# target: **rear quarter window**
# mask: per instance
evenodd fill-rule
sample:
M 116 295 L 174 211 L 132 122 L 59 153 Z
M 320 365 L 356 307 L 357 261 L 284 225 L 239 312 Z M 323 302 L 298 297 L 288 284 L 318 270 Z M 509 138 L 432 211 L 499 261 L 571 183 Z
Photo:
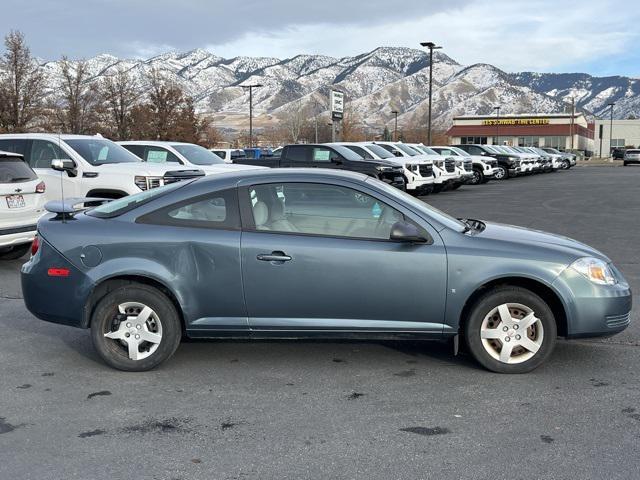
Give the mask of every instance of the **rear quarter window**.
M 33 170 L 19 157 L 0 157 L 0 183 L 18 183 L 32 181 L 38 178 Z

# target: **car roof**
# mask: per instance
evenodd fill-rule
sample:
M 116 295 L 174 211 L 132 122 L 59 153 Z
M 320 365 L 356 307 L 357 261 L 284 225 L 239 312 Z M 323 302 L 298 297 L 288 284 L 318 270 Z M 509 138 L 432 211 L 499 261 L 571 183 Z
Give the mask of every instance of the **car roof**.
M 319 179 L 353 180 L 362 181 L 367 180 L 368 176 L 364 174 L 351 171 L 320 168 L 270 168 L 264 169 L 238 170 L 220 174 L 201 177 L 194 181 L 194 184 L 203 185 L 214 185 L 219 182 L 226 183 L 230 181 L 255 180 L 263 180 L 271 178 L 276 178 L 281 179 L 286 176 L 287 181 L 301 181 Z
M 152 145 L 159 146 L 184 145 L 195 145 L 187 142 L 169 141 L 145 140 L 135 140 L 133 141 L 118 141 L 117 144 L 140 145 Z
M 44 139 L 56 141 L 59 137 L 61 140 L 82 139 L 94 139 L 111 140 L 107 138 L 99 135 L 86 135 L 68 134 L 46 133 L 12 133 L 10 134 L 0 134 L 0 138 L 9 138 L 40 139 Z

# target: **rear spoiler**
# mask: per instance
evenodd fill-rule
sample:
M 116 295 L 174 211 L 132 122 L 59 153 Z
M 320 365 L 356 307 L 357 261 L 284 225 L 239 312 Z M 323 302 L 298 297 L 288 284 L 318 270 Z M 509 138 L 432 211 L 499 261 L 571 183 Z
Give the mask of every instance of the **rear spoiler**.
M 109 198 L 87 197 L 79 197 L 75 198 L 67 198 L 62 200 L 50 201 L 45 204 L 44 207 L 46 211 L 57 214 L 57 218 L 63 218 L 71 216 L 80 211 L 89 207 L 85 206 L 82 208 L 78 208 L 79 205 L 83 205 L 89 203 L 96 205 L 105 203 L 114 200 Z

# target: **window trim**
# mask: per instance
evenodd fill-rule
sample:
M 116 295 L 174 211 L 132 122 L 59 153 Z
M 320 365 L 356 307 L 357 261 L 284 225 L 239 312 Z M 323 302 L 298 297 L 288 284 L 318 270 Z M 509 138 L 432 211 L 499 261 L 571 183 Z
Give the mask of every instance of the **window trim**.
M 408 243 L 390 239 L 386 239 L 365 237 L 356 237 L 313 233 L 258 230 L 255 225 L 249 190 L 252 187 L 259 185 L 302 184 L 314 184 L 340 187 L 353 190 L 374 198 L 402 214 L 403 220 L 416 225 L 425 235 L 427 241 L 418 245 L 431 245 L 435 242 L 433 236 L 421 224 L 410 218 L 403 212 L 399 209 L 391 205 L 386 201 L 371 193 L 363 191 L 352 186 L 322 182 L 302 181 L 283 181 L 279 182 L 267 181 L 266 182 L 254 183 L 238 187 L 238 196 L 241 224 L 243 232 L 252 233 L 257 233 L 273 235 L 283 235 L 305 237 L 338 239 L 343 240 L 375 242 L 382 242 L 398 244 Z
M 141 215 L 135 219 L 135 223 L 160 226 L 191 228 L 199 228 L 211 230 L 242 231 L 242 222 L 238 199 L 238 188 L 228 188 L 228 189 L 211 192 L 182 200 Z M 226 200 L 224 205 L 233 207 L 234 219 L 234 225 L 230 226 L 226 225 L 220 227 L 211 221 L 189 220 L 183 220 L 177 219 L 168 215 L 171 211 L 178 209 L 184 206 L 196 203 L 218 196 L 222 196 L 229 193 L 231 196 L 227 205 Z M 226 220 L 220 223 L 225 223 L 229 218 L 228 214 Z

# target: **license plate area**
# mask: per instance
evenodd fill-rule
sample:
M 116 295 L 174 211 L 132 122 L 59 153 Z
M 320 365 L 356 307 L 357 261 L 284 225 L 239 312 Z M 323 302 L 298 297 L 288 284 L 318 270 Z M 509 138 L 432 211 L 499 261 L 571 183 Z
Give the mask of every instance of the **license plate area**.
M 24 208 L 26 204 L 25 203 L 24 197 L 21 195 L 9 195 L 7 196 L 6 197 L 6 201 L 9 209 Z

